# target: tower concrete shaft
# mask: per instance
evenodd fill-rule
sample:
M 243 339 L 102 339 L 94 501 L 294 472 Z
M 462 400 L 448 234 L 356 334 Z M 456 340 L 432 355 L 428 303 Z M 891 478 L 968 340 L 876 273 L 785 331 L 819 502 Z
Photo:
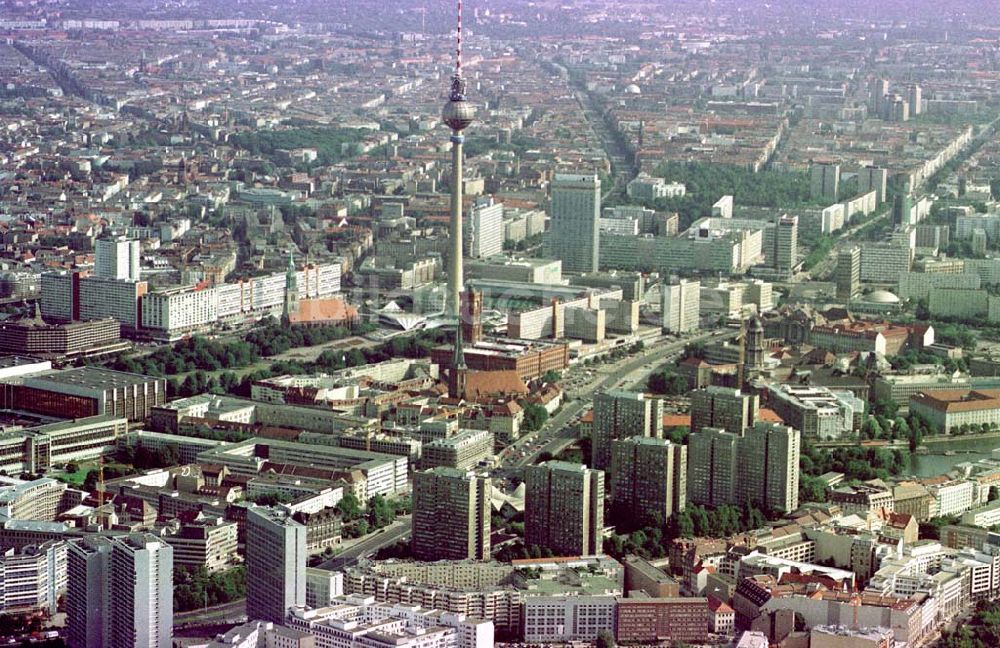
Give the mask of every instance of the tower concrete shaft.
M 452 175 L 450 224 L 449 228 L 450 246 L 448 280 L 447 313 L 449 317 L 460 318 L 460 299 L 464 286 L 463 263 L 463 223 L 462 219 L 463 201 L 463 152 L 464 136 L 455 130 L 451 137 L 453 170 Z

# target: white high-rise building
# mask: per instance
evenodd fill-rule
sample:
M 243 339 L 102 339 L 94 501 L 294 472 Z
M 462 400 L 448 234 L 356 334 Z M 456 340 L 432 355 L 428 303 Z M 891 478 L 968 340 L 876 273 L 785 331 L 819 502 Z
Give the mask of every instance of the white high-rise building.
M 599 263 L 599 230 L 601 206 L 601 180 L 597 175 L 556 174 L 552 187 L 551 226 L 545 238 L 546 257 L 562 260 L 564 271 L 584 273 L 597 272 Z
M 254 507 L 247 512 L 246 541 L 247 588 L 247 618 L 283 623 L 291 608 L 304 606 L 306 602 L 306 562 L 307 558 L 306 541 L 306 527 L 295 520 L 284 510 L 260 507 Z
M 140 241 L 134 239 L 114 238 L 112 239 L 97 239 L 95 247 L 95 276 L 103 278 L 138 281 L 140 277 Z
M 66 600 L 67 616 L 67 645 L 71 648 L 170 648 L 173 627 L 173 551 L 170 545 L 151 534 L 132 534 L 115 537 L 89 536 L 70 543 L 67 555 L 68 587 Z
M 504 233 L 503 217 L 504 213 L 504 207 L 502 203 L 495 203 L 492 198 L 478 198 L 471 211 L 468 226 L 466 230 L 466 242 L 467 256 L 474 258 L 486 258 L 503 253 Z
M 699 323 L 700 295 L 700 281 L 681 280 L 675 283 L 661 285 L 661 302 L 662 326 L 665 331 L 672 333 L 682 333 L 696 330 Z

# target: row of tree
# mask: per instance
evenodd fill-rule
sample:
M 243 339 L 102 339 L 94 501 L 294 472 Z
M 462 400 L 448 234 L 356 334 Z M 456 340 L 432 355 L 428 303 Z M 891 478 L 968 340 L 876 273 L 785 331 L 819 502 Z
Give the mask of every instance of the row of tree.
M 686 395 L 689 391 L 687 380 L 682 376 L 672 367 L 668 367 L 659 370 L 649 375 L 647 382 L 647 388 L 651 393 L 666 395 Z
M 209 573 L 203 566 L 192 568 L 178 565 L 174 570 L 173 578 L 174 590 L 174 612 L 183 612 L 227 603 L 246 598 L 246 567 L 236 566 L 226 570 L 213 573 Z
M 946 630 L 937 644 L 940 648 L 994 648 L 1000 645 L 1000 601 L 982 600 L 976 604 L 975 612 L 969 620 L 960 624 L 953 630 Z
M 860 447 L 856 446 L 840 447 L 829 450 L 821 449 L 810 443 L 803 441 L 800 457 L 800 502 L 822 502 L 826 500 L 826 483 L 818 477 L 829 472 L 843 473 L 846 481 L 864 481 L 874 479 L 888 479 L 892 476 L 901 474 L 908 466 L 908 456 L 904 451 L 880 447 Z
M 672 541 L 678 538 L 711 537 L 723 538 L 765 526 L 768 520 L 767 514 L 749 503 L 742 507 L 727 505 L 713 508 L 691 504 L 682 511 L 673 515 L 665 522 L 658 520 L 634 520 L 622 515 L 617 520 L 616 532 L 605 540 L 604 551 L 615 558 L 620 558 L 626 555 L 637 555 L 649 558 L 659 558 L 667 555 Z
M 317 149 L 316 163 L 320 165 L 329 165 L 348 158 L 358 153 L 357 145 L 365 131 L 354 129 L 314 126 L 276 130 L 266 130 L 260 129 L 230 134 L 229 143 L 238 148 L 244 149 L 253 155 L 275 158 L 277 151 L 307 148 Z
M 362 509 L 359 501 L 353 493 L 346 493 L 341 501 L 337 504 L 336 509 L 340 514 L 344 523 L 343 531 L 344 537 L 360 537 L 391 524 L 397 516 L 409 514 L 412 508 L 412 501 L 408 498 L 387 499 L 381 495 L 376 495 L 369 499 L 366 508 Z
M 702 163 L 669 161 L 662 164 L 656 169 L 655 174 L 670 181 L 685 184 L 686 196 L 656 200 L 647 205 L 660 211 L 677 212 L 680 218 L 680 227 L 685 228 L 699 218 L 711 215 L 711 207 L 720 195 L 733 195 L 737 204 L 766 207 L 786 207 L 800 206 L 812 203 L 809 178 L 805 172 L 788 173 L 772 171 L 755 172 L 742 167 Z

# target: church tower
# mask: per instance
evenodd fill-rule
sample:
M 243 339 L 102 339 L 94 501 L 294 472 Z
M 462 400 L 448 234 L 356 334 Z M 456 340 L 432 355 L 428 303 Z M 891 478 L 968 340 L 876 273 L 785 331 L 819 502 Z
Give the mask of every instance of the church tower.
M 285 296 L 283 314 L 283 319 L 287 322 L 292 314 L 297 314 L 299 310 L 299 296 L 298 279 L 294 261 L 294 253 L 290 249 L 288 266 L 286 272 L 286 279 Z
M 462 326 L 456 328 L 456 340 L 451 370 L 449 374 L 449 396 L 454 399 L 461 399 L 465 398 L 466 394 L 468 371 L 464 356 Z

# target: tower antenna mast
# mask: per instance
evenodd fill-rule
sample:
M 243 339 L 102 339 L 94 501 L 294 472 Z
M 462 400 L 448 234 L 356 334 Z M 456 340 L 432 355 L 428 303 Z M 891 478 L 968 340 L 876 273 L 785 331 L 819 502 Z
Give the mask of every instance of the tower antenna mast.
M 463 151 L 464 137 L 461 132 L 475 120 L 475 107 L 466 100 L 466 87 L 462 72 L 462 18 L 463 0 L 458 0 L 457 7 L 456 58 L 455 70 L 451 80 L 449 97 L 442 111 L 442 120 L 451 130 L 452 160 L 451 197 L 449 233 L 450 245 L 448 276 L 447 315 L 457 320 L 460 314 L 460 294 L 464 287 L 463 272 L 463 235 L 462 231 L 463 185 L 464 180 L 463 167 Z

